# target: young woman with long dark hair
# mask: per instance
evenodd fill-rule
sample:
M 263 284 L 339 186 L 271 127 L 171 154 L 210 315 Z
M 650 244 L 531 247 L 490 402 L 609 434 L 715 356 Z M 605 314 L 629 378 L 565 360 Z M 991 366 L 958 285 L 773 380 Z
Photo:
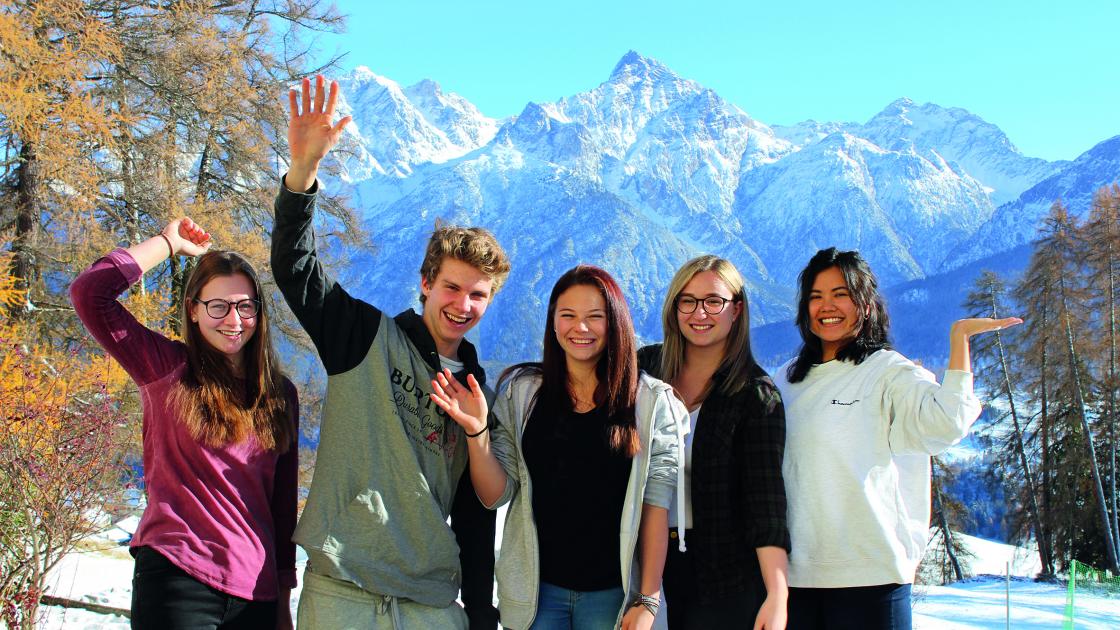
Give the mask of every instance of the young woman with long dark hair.
M 634 333 L 629 311 L 617 283 L 602 269 L 582 264 L 563 274 L 550 295 L 542 361 L 510 367 L 500 381 L 492 426 L 488 426 L 486 399 L 472 376 L 465 388 L 443 373 L 433 383 L 432 399 L 466 430 L 470 453 L 470 474 L 480 500 L 491 509 L 510 502 L 496 573 L 502 626 L 518 630 L 650 628 L 658 612 L 661 580 L 668 538 L 668 508 L 677 485 L 678 431 L 685 411 L 666 384 L 638 372 Z
M 664 578 L 669 630 L 743 627 L 770 630 L 784 630 L 787 598 L 786 571 L 790 540 L 786 522 L 786 500 L 781 471 L 786 428 L 781 398 L 772 380 L 755 361 L 750 348 L 748 306 L 744 279 L 731 262 L 708 254 L 686 262 L 672 279 L 662 310 L 664 343 L 639 350 L 639 365 L 650 374 L 672 385 L 687 407 L 692 425 L 685 442 L 685 521 L 674 520 L 675 510 L 670 511 L 670 540 Z M 682 551 L 676 543 L 682 531 L 687 531 L 688 548 Z
M 187 217 L 170 222 L 160 234 L 127 249 L 118 249 L 97 261 L 74 281 L 69 291 L 76 312 L 92 335 L 138 384 L 143 404 L 143 463 L 147 505 L 129 548 L 135 559 L 131 619 L 133 628 L 290 628 L 289 593 L 295 582 L 295 549 L 291 539 L 296 517 L 298 403 L 294 386 L 283 375 L 271 345 L 268 314 L 256 271 L 237 253 L 210 251 L 210 236 Z M 185 287 L 181 315 L 183 342 L 170 340 L 140 323 L 115 298 L 170 255 L 198 256 L 197 264 Z
M 797 356 L 780 369 L 777 380 L 786 407 L 787 441 L 783 471 L 788 499 L 792 548 L 789 571 L 789 629 L 796 630 L 864 629 L 869 630 L 909 630 L 911 626 L 911 583 L 927 542 L 930 511 L 930 458 L 964 438 L 982 408 L 973 393 L 969 348 L 970 336 L 1022 323 L 1017 317 L 960 319 L 951 326 L 949 364 L 940 385 L 931 373 L 890 349 L 888 316 L 874 274 L 858 252 L 829 248 L 814 255 L 800 275 L 797 323 L 803 343 Z

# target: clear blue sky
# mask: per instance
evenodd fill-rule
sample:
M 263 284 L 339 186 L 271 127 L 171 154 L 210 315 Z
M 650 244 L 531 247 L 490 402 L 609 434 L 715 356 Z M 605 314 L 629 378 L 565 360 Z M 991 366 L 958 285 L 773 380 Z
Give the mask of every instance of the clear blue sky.
M 630 49 L 659 60 L 683 77 L 699 81 L 765 124 L 792 124 L 803 120 L 864 122 L 897 97 L 962 107 L 1001 127 L 1024 154 L 1049 159 L 1071 159 L 1120 130 L 1120 0 L 935 0 L 931 2 L 838 0 L 717 1 L 653 0 L 570 0 L 560 3 L 500 0 L 339 0 L 336 6 L 350 17 L 346 34 L 319 37 L 321 54 L 345 52 L 344 69 L 362 65 L 405 86 L 427 77 L 472 101 L 486 116 L 499 117 L 517 114 L 528 101 L 545 102 L 591 89 L 606 79 L 620 57 Z

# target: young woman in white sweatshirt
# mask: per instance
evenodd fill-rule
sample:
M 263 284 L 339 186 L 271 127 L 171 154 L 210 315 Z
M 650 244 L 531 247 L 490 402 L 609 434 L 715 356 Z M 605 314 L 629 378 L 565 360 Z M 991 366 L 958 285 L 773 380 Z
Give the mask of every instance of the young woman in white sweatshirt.
M 950 360 L 941 385 L 930 372 L 889 348 L 889 320 L 874 274 L 857 251 L 819 250 L 800 274 L 797 323 L 803 342 L 799 355 L 778 370 L 775 379 L 785 403 L 787 434 L 783 471 L 789 508 L 788 519 L 792 545 L 789 566 L 789 630 L 911 630 L 910 591 L 916 569 L 926 545 L 930 512 L 930 458 L 963 438 L 981 411 L 973 392 L 968 340 L 972 335 L 1021 323 L 1018 318 L 958 320 L 950 329 Z

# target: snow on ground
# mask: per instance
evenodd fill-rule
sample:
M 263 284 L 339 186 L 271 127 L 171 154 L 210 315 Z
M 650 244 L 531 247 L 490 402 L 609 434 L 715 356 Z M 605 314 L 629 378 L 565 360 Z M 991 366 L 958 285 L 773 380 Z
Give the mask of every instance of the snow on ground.
M 48 595 L 127 610 L 131 604 L 131 583 L 133 568 L 133 560 L 127 549 L 127 541 L 135 531 L 140 519 L 132 517 L 115 524 L 112 528 L 81 542 L 78 550 L 64 557 L 50 573 L 46 590 Z M 39 628 L 43 630 L 126 630 L 130 628 L 129 620 L 123 616 L 96 613 L 77 608 L 66 608 L 58 606 L 42 606 Z M 301 548 L 297 548 L 297 576 L 302 576 L 307 557 Z M 292 592 L 291 607 L 294 619 L 302 582 Z
M 1006 575 L 1009 562 L 1011 576 L 1032 577 L 1041 572 L 1041 563 L 1033 541 L 1027 548 L 1014 546 L 955 532 L 954 536 L 962 541 L 975 557 L 967 560 L 972 575 Z
M 1008 623 L 1007 585 L 1005 576 L 986 575 L 946 586 L 915 587 L 916 601 L 914 608 L 914 630 L 967 630 L 976 629 L 1055 630 L 1063 627 L 1066 590 L 1065 585 L 1039 583 L 1023 577 L 1013 577 L 1010 586 L 1010 622 Z M 1120 625 L 1120 598 L 1083 597 L 1078 593 L 1074 627 L 1078 630 L 1116 630 Z
M 1062 629 L 1066 597 L 1066 585 L 1037 583 L 1028 578 L 1038 572 L 1038 557 L 1030 551 L 996 542 L 958 534 L 975 556 L 970 562 L 971 571 L 979 577 L 946 586 L 915 586 L 914 630 L 953 630 L 998 629 L 1007 627 L 1008 601 L 1005 573 L 1007 562 L 1011 561 L 1010 606 L 1010 628 L 1017 630 Z M 103 536 L 86 541 L 82 550 L 69 555 L 52 570 L 48 594 L 125 609 L 130 608 L 132 561 L 126 548 Z M 51 606 L 44 608 L 40 629 L 123 630 L 130 627 L 125 617 Z M 1120 597 L 1078 595 L 1075 623 L 1076 630 L 1115 630 L 1120 627 Z M 307 557 L 299 549 L 296 567 L 300 576 Z M 298 586 L 292 597 L 293 617 L 299 594 Z

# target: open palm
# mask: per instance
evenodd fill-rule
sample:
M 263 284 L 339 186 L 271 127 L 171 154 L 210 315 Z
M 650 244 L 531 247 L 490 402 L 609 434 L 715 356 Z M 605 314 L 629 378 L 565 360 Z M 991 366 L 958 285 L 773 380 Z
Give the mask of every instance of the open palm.
M 344 117 L 332 125 L 331 121 L 334 115 L 338 96 L 338 81 L 331 81 L 328 94 L 324 96 L 325 79 L 318 74 L 315 78 L 315 89 L 312 95 L 311 80 L 307 78 L 302 79 L 301 93 L 294 90 L 289 91 L 290 114 L 288 132 L 289 149 L 293 163 L 317 164 L 337 143 L 343 129 L 351 120 L 350 116 Z
M 1020 324 L 1024 321 L 1017 317 L 1007 317 L 1005 318 L 967 318 L 956 321 L 953 325 L 953 330 L 968 337 L 979 334 L 1003 329 Z
M 432 400 L 469 434 L 477 433 L 485 429 L 488 413 L 488 405 L 480 385 L 473 375 L 467 375 L 467 387 L 460 385 L 454 378 L 449 370 L 445 369 L 438 373 L 432 383 L 433 391 L 431 395 Z

